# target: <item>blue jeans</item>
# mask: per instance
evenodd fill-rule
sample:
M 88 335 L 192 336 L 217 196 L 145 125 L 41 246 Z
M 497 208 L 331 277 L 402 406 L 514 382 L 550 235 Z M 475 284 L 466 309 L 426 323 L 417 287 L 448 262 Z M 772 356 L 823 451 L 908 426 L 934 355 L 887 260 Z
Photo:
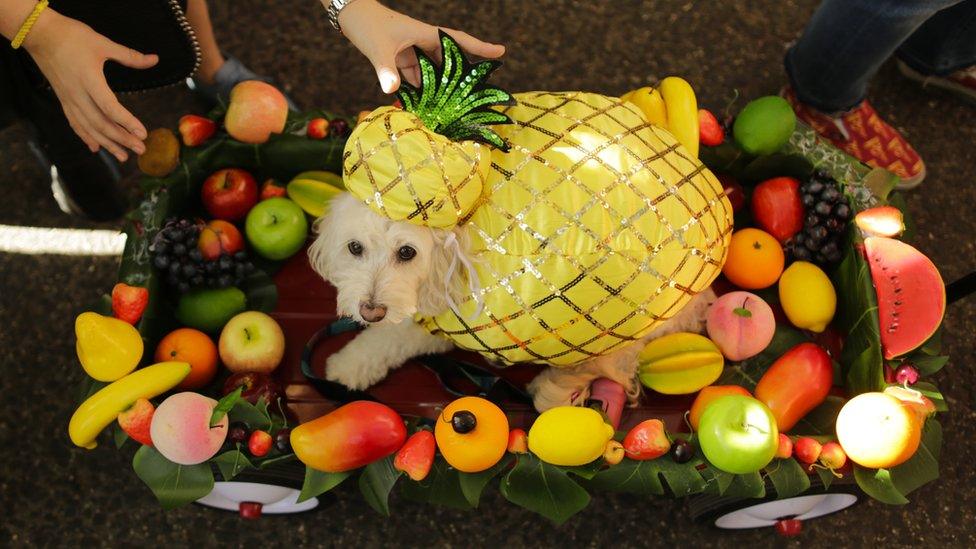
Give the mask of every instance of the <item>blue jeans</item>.
M 868 83 L 885 60 L 895 53 L 904 62 L 919 73 L 940 76 L 976 64 L 976 0 L 824 0 L 813 16 L 800 39 L 786 54 L 785 63 L 787 74 L 799 100 L 823 112 L 829 113 L 847 111 L 864 100 Z

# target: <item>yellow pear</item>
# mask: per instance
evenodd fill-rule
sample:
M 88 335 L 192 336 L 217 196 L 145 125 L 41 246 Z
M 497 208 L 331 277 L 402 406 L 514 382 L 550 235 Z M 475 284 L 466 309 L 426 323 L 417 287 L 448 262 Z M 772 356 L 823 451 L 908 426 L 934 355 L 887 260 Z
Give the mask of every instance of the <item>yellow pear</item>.
M 135 327 L 125 321 L 91 312 L 84 312 L 75 319 L 76 349 L 79 360 L 87 373 L 93 378 L 100 381 L 111 382 L 121 378 L 134 370 L 142 358 L 144 348 L 142 339 Z

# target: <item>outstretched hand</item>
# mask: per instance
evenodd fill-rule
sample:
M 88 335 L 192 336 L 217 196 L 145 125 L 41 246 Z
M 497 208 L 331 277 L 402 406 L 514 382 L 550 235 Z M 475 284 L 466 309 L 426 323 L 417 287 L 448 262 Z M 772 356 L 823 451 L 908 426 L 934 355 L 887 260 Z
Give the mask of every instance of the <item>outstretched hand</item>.
M 420 71 L 413 45 L 418 47 L 433 58 L 439 60 L 441 56 L 438 27 L 414 19 L 386 7 L 375 0 L 354 0 L 340 12 L 339 22 L 343 32 L 353 44 L 367 57 L 374 67 L 382 89 L 386 93 L 393 93 L 400 87 L 400 72 L 415 87 L 420 85 Z M 498 58 L 506 52 L 504 46 L 483 41 L 459 30 L 443 28 L 466 52 L 484 58 Z M 328 5 L 329 0 L 322 0 L 323 5 Z
M 82 22 L 61 15 L 50 9 L 43 13 L 23 44 L 51 85 L 60 102 L 71 127 L 93 153 L 102 146 L 122 162 L 128 158 L 126 148 L 140 155 L 146 150 L 143 141 L 148 133 L 142 123 L 122 106 L 109 86 L 104 75 L 104 62 L 111 60 L 131 68 L 148 69 L 158 62 L 157 55 L 146 55 L 111 41 Z

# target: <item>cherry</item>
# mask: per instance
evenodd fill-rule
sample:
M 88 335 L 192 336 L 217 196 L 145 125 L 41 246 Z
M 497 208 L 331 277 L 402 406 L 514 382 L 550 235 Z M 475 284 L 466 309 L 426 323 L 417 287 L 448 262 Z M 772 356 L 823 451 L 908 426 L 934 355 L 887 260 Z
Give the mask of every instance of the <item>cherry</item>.
M 274 440 L 274 445 L 278 452 L 285 454 L 291 453 L 292 450 L 290 442 L 290 429 L 286 428 L 282 428 L 276 434 Z
M 451 419 L 452 426 L 455 432 L 462 434 L 468 433 L 474 430 L 477 425 L 477 420 L 475 415 L 471 411 L 461 411 L 455 412 Z
M 341 118 L 336 118 L 328 122 L 331 131 L 335 135 L 339 137 L 345 137 L 349 132 L 349 125 L 347 121 Z
M 262 516 L 262 512 L 263 504 L 258 502 L 239 502 L 239 513 L 242 519 L 255 520 Z
M 248 451 L 255 457 L 262 457 L 268 454 L 272 445 L 272 439 L 269 433 L 261 430 L 254 430 L 251 434 L 248 440 Z
M 784 519 L 776 522 L 775 527 L 778 534 L 784 537 L 793 537 L 797 536 L 802 532 L 803 524 L 801 520 L 797 519 Z
M 242 422 L 233 422 L 229 427 L 227 438 L 231 443 L 244 443 L 248 438 L 250 434 L 248 430 L 247 425 Z
M 904 363 L 895 370 L 895 381 L 900 384 L 914 385 L 919 379 L 919 373 L 917 369 L 910 364 Z
M 693 458 L 695 452 L 694 448 L 690 443 L 683 439 L 676 439 L 672 445 L 671 450 L 671 458 L 677 463 L 685 463 L 689 461 Z

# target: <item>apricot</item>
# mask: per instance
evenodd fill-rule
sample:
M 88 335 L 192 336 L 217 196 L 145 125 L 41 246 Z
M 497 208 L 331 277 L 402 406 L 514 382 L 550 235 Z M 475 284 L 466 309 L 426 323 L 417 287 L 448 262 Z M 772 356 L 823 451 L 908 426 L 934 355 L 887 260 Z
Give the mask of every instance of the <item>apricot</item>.
M 194 392 L 181 392 L 170 396 L 159 405 L 153 415 L 150 430 L 151 439 L 156 448 L 166 459 L 181 465 L 193 465 L 207 461 L 219 451 L 228 433 L 228 418 L 226 414 L 214 427 L 210 427 L 210 420 L 217 401 Z

